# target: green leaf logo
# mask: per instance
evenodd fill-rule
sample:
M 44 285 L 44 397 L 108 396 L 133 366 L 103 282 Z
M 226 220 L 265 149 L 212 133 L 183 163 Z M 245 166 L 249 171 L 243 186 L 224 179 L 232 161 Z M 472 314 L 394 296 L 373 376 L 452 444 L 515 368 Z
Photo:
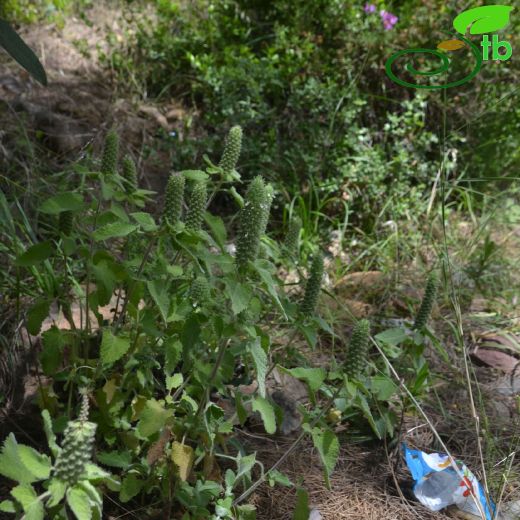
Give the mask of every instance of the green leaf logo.
M 456 31 L 464 35 L 470 27 L 469 34 L 483 34 L 497 31 L 509 24 L 509 14 L 513 8 L 509 6 L 499 5 L 490 5 L 475 8 L 462 12 L 454 19 L 453 24 Z

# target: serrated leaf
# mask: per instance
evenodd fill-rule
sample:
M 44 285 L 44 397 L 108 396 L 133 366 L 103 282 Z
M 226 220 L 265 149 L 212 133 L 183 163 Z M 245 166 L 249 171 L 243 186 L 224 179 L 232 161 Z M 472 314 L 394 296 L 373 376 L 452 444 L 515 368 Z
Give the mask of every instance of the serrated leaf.
M 155 231 L 158 227 L 153 218 L 149 213 L 141 212 L 136 212 L 130 214 L 134 219 L 141 227 L 144 231 L 148 232 Z
M 398 388 L 389 377 L 382 375 L 372 377 L 371 382 L 372 390 L 374 394 L 376 394 L 377 399 L 381 401 L 386 401 L 393 395 L 394 395 Z
M 52 421 L 48 410 L 44 409 L 41 413 L 43 420 L 44 431 L 47 439 L 47 442 L 53 456 L 56 457 L 60 449 L 56 442 L 56 437 L 53 431 L 52 425 Z
M 191 471 L 194 459 L 194 453 L 192 447 L 181 443 L 175 440 L 172 445 L 171 458 L 173 462 L 177 467 L 179 475 L 179 478 L 183 481 L 187 480 Z
M 15 265 L 22 267 L 28 267 L 32 266 L 49 258 L 53 254 L 54 250 L 53 245 L 51 241 L 44 241 L 31 246 L 14 261 Z
M 18 453 L 19 446 L 13 433 L 11 433 L 4 442 L 0 456 L 0 474 L 21 484 L 28 484 L 37 480 L 38 480 L 22 463 Z
M 100 241 L 105 240 L 112 238 L 117 238 L 126 236 L 135 231 L 139 226 L 137 225 L 119 221 L 117 222 L 110 223 L 101 227 L 94 231 L 93 236 L 96 241 Z
M 39 334 L 43 321 L 48 317 L 51 303 L 49 299 L 45 298 L 41 298 L 34 303 L 30 308 L 27 313 L 27 329 L 30 334 L 35 336 Z
M 13 59 L 15 60 L 39 82 L 46 87 L 47 79 L 45 70 L 36 55 L 6 20 L 0 20 L 0 44 Z
M 149 437 L 163 428 L 168 418 L 171 414 L 171 412 L 167 410 L 158 402 L 154 399 L 152 399 L 147 401 L 143 411 L 142 412 L 137 428 L 139 434 L 144 437 Z
M 309 368 L 299 367 L 291 369 L 287 369 L 282 367 L 279 367 L 280 370 L 287 373 L 293 377 L 304 381 L 308 384 L 310 389 L 314 392 L 320 389 L 321 386 L 326 377 L 326 373 L 325 369 L 321 368 Z
M 68 489 L 67 492 L 67 503 L 78 520 L 91 520 L 92 516 L 92 508 L 90 499 L 87 493 L 82 489 L 78 485 Z
M 58 214 L 65 211 L 78 211 L 84 208 L 84 202 L 81 194 L 74 192 L 65 192 L 53 196 L 46 200 L 40 207 L 40 211 L 47 214 Z
M 43 480 L 49 477 L 52 464 L 50 458 L 46 455 L 40 453 L 31 447 L 19 444 L 18 447 L 18 454 L 22 463 L 34 476 L 38 480 Z
M 119 496 L 119 499 L 124 503 L 129 501 L 139 493 L 143 487 L 144 481 L 140 479 L 134 474 L 129 474 L 123 479 Z
M 182 385 L 183 381 L 183 376 L 181 373 L 177 373 L 172 376 L 167 376 L 166 379 L 166 387 L 169 392 L 173 389 L 177 388 Z
M 222 249 L 224 248 L 227 238 L 226 227 L 221 217 L 211 215 L 209 212 L 206 212 L 204 216 L 205 221 L 207 224 L 215 241 L 217 242 L 218 246 Z
M 42 334 L 42 350 L 40 354 L 40 359 L 44 373 L 47 375 L 54 375 L 63 361 L 62 353 L 64 345 L 64 333 L 54 326 Z
M 278 286 L 272 276 L 269 270 L 270 263 L 262 260 L 257 260 L 254 265 L 264 284 L 267 291 L 286 320 L 287 318 L 286 312 L 280 301 L 278 294 Z
M 123 469 L 127 468 L 131 463 L 132 457 L 130 452 L 118 452 L 114 451 L 112 452 L 101 452 L 97 454 L 97 460 L 103 464 L 108 466 L 115 467 Z
M 393 346 L 396 346 L 407 339 L 407 335 L 405 330 L 399 327 L 385 330 L 375 336 L 375 339 L 380 342 Z
M 313 442 L 319 453 L 324 469 L 324 474 L 327 487 L 330 489 L 330 476 L 332 473 L 337 462 L 339 454 L 339 442 L 337 436 L 332 431 L 328 430 L 322 431 L 316 428 L 311 431 Z
M 172 373 L 176 368 L 181 356 L 182 350 L 182 343 L 177 339 L 170 337 L 165 340 L 163 346 L 165 354 L 165 372 L 168 374 Z
M 48 490 L 51 494 L 51 498 L 47 504 L 50 508 L 60 503 L 63 499 L 65 495 L 67 484 L 61 480 L 57 478 L 53 478 L 50 483 Z
M 111 364 L 123 357 L 130 348 L 130 342 L 128 338 L 120 337 L 115 336 L 109 329 L 104 329 L 102 339 L 100 350 L 100 357 L 103 364 Z
M 231 300 L 232 310 L 235 315 L 239 314 L 241 312 L 247 308 L 250 301 L 253 295 L 252 289 L 247 285 L 239 283 L 235 280 L 226 280 L 227 294 Z
M 267 356 L 261 345 L 260 338 L 256 338 L 254 342 L 250 343 L 248 346 L 248 350 L 251 354 L 256 370 L 257 376 L 258 388 L 260 396 L 265 398 L 266 394 L 266 389 L 265 382 L 267 371 L 267 365 L 268 361 Z
M 30 505 L 34 502 L 37 497 L 37 495 L 34 489 L 30 484 L 26 484 L 16 486 L 11 490 L 11 494 L 21 505 L 24 511 L 26 511 Z
M 373 430 L 379 439 L 381 439 L 381 433 L 375 421 L 367 401 L 365 397 L 358 393 L 355 398 L 354 402 L 363 413 Z
M 482 6 L 464 11 L 457 16 L 452 23 L 456 31 L 464 35 L 467 31 L 470 26 L 470 34 L 481 34 L 495 32 L 508 25 L 509 21 L 510 13 L 513 7 L 504 5 L 491 5 L 487 6 Z
M 253 411 L 260 413 L 266 432 L 273 435 L 276 431 L 276 422 L 275 413 L 273 408 L 271 404 L 267 399 L 260 396 L 257 396 L 252 403 L 252 407 Z
M 12 513 L 16 513 L 16 509 L 15 504 L 13 501 L 9 500 L 3 500 L 0 504 L 0 510 L 1 512 Z
M 147 286 L 148 290 L 154 301 L 155 302 L 163 320 L 166 323 L 169 314 L 170 302 L 170 297 L 168 292 L 167 287 L 163 281 L 159 280 L 148 281 Z

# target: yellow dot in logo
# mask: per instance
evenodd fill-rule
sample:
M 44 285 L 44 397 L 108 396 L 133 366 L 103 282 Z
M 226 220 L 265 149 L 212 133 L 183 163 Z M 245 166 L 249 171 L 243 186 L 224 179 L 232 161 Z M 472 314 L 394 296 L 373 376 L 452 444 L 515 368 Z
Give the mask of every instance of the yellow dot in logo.
M 455 51 L 460 49 L 465 46 L 465 43 L 460 40 L 454 39 L 452 40 L 447 40 L 440 42 L 437 46 L 438 49 L 446 51 Z

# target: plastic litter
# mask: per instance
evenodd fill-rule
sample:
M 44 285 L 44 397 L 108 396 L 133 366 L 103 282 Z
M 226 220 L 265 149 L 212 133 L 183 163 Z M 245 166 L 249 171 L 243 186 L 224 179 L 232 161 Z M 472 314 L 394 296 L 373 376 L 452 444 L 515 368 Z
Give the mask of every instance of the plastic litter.
M 463 480 L 452 466 L 453 460 L 447 454 L 435 453 L 428 454 L 421 451 L 408 448 L 404 443 L 403 448 L 407 465 L 415 482 L 413 490 L 416 497 L 422 504 L 432 511 L 438 511 L 451 505 L 455 505 L 463 511 L 474 515 L 478 518 L 482 518 L 481 511 L 485 512 L 486 520 L 492 520 L 495 509 L 493 502 L 488 505 L 483 488 L 477 479 L 464 463 L 458 460 L 454 461 L 463 476 Z M 477 504 L 476 499 L 480 504 L 480 511 Z M 472 495 L 473 490 L 476 500 Z

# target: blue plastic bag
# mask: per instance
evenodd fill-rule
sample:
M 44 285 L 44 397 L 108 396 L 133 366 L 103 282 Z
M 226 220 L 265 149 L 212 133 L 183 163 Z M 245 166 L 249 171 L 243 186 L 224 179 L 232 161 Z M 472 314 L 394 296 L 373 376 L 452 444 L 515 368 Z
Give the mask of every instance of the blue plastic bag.
M 403 444 L 403 448 L 407 465 L 415 482 L 413 490 L 417 499 L 431 511 L 437 511 L 454 504 L 460 509 L 481 518 L 481 511 L 485 512 L 486 520 L 492 520 L 495 506 L 492 502 L 488 505 L 483 488 L 471 471 L 460 461 L 455 461 L 463 479 L 459 475 L 453 467 L 451 458 L 447 455 L 439 453 L 427 454 L 421 451 L 412 449 Z M 481 509 L 477 505 L 471 492 L 472 490 L 480 504 Z

